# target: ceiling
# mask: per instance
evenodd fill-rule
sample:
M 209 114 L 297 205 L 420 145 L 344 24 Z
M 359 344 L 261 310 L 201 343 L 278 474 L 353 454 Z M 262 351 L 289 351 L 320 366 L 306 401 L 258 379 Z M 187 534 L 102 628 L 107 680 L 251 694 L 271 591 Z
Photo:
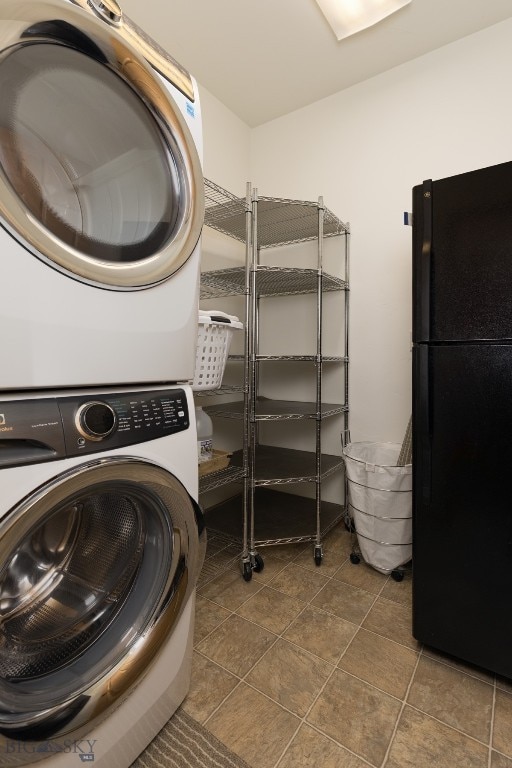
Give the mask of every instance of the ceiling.
M 124 11 L 197 78 L 198 82 L 250 126 L 256 126 L 311 103 L 419 56 L 512 16 L 512 3 L 508 0 L 415 0 L 374 27 L 338 42 L 315 0 L 120 0 Z

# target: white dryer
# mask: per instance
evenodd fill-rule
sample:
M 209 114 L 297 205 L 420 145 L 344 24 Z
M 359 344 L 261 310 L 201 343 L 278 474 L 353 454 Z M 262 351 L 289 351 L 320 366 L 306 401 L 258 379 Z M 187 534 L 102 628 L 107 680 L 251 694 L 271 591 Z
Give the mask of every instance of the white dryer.
M 56 387 L 186 381 L 193 378 L 196 346 L 199 267 L 199 240 L 204 217 L 201 114 L 196 81 L 125 16 L 115 0 L 0 0 L 0 279 L 3 291 L 0 306 L 0 390 Z
M 127 768 L 172 715 L 185 696 L 189 687 L 196 583 L 204 556 L 206 534 L 197 498 L 197 462 L 193 399 L 189 386 L 155 389 L 28 393 L 22 399 L 5 394 L 0 399 L 0 765 L 21 766 L 40 764 L 46 768 L 72 768 L 90 760 L 99 768 Z

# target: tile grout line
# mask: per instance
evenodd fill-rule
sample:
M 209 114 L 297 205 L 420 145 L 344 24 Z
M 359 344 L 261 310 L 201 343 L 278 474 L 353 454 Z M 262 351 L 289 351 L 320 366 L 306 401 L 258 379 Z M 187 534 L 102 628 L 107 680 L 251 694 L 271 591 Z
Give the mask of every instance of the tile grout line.
M 495 681 L 494 676 L 492 681 L 486 680 L 480 675 L 469 667 L 462 667 L 456 663 L 450 663 L 450 661 L 440 656 L 432 655 L 428 652 L 424 652 L 423 646 L 421 653 L 424 658 L 459 672 L 478 681 L 490 686 L 495 686 Z M 461 662 L 464 664 L 464 660 L 459 660 L 453 657 L 454 662 Z
M 304 725 L 312 727 L 319 733 L 326 737 L 335 744 L 359 758 L 361 757 L 347 748 L 347 747 L 326 734 L 318 728 L 310 724 L 307 719 L 315 705 L 325 689 L 327 685 L 338 669 L 339 662 L 354 639 L 362 625 L 354 625 L 357 629 L 347 646 L 339 655 L 337 661 L 329 675 L 308 708 L 301 721 L 295 733 L 288 743 L 279 757 L 278 761 L 275 763 L 274 768 L 278 768 L 279 762 L 281 761 L 296 735 L 299 729 Z M 361 758 L 369 765 L 373 765 L 364 758 Z
M 458 733 L 480 745 L 489 747 L 489 745 L 467 732 L 442 720 L 436 716 L 424 710 L 417 706 L 407 702 L 407 706 L 408 706 L 415 711 L 432 719 L 436 722 Z M 425 645 L 422 645 L 419 655 L 418 664 L 421 658 L 436 662 L 438 660 L 425 653 Z M 491 684 L 474 675 L 467 675 L 478 681 L 487 685 L 493 685 L 494 689 L 496 688 L 496 680 Z M 465 675 L 467 673 L 457 668 L 440 660 L 439 663 L 443 664 L 453 670 L 458 671 Z M 408 690 L 407 695 L 408 697 L 409 692 Z M 494 693 L 493 695 L 493 702 L 494 700 Z
M 378 692 L 383 694 L 388 697 L 400 703 L 403 703 L 403 698 L 395 695 L 384 689 L 377 686 L 354 673 L 339 667 L 336 667 L 336 670 L 353 679 L 364 684 Z M 339 659 L 343 658 L 343 653 Z
M 312 709 L 323 692 L 328 683 L 336 672 L 337 667 L 333 667 L 332 671 L 328 676 L 305 713 L 301 718 L 298 726 L 295 732 L 281 753 L 277 761 L 274 765 L 274 768 L 278 768 L 278 764 L 283 758 L 302 725 L 309 725 L 306 718 L 308 717 Z
M 497 686 L 496 675 L 494 681 L 493 698 L 491 714 L 490 732 L 489 741 L 488 766 L 488 768 L 491 768 L 492 764 L 492 749 L 494 734 L 494 721 L 496 704 L 497 692 Z
M 308 713 L 301 718 L 299 715 L 273 699 L 267 694 L 261 691 L 249 682 L 246 681 L 247 686 L 251 688 L 256 692 L 265 697 L 267 700 L 276 705 L 286 712 L 299 720 L 298 726 L 272 768 L 278 768 L 279 763 L 282 759 L 302 726 L 307 726 L 326 739 L 338 747 L 357 758 L 366 764 L 371 768 L 375 768 L 374 764 L 370 763 L 367 759 L 354 752 L 340 742 L 322 731 L 316 725 L 309 723 L 306 719 Z
M 239 678 L 237 683 L 234 687 L 224 698 L 214 709 L 203 722 L 202 725 L 206 727 L 208 723 L 211 719 L 219 710 L 225 704 L 228 699 L 243 683 L 243 679 Z
M 397 732 L 399 723 L 406 705 L 407 699 L 414 680 L 415 675 L 421 658 L 421 653 L 418 653 L 416 664 L 413 671 L 402 702 L 402 705 L 398 714 L 386 751 L 383 761 L 380 768 L 384 768 L 389 758 L 390 751 Z
M 305 720 L 300 722 L 299 730 L 301 726 L 306 726 L 317 733 L 317 734 L 330 742 L 335 746 L 341 749 L 354 757 L 359 761 L 372 768 L 376 768 L 375 764 L 371 763 L 364 757 L 351 750 L 350 748 L 342 744 L 328 734 L 320 730 L 319 727 Z M 285 755 L 287 750 L 290 745 L 287 745 L 286 750 L 281 755 L 278 762 L 272 768 L 279 768 L 279 763 Z
M 419 653 L 418 649 L 399 641 L 393 639 L 381 634 L 374 629 L 370 629 L 361 626 L 359 628 L 372 635 L 378 638 L 382 639 L 399 646 L 401 648 L 412 652 L 417 654 Z
M 483 741 L 468 733 L 442 720 L 438 717 L 429 713 L 406 701 L 407 706 L 414 711 L 431 719 L 443 726 L 459 734 L 481 746 L 488 748 L 488 743 Z
M 231 617 L 235 613 L 230 609 L 228 609 L 218 603 L 207 598 L 203 596 L 200 597 L 205 600 L 206 600 L 216 606 L 222 607 L 224 610 L 228 611 L 228 615 L 217 624 L 216 624 L 214 628 L 208 632 L 205 636 L 201 638 L 197 645 L 194 644 L 193 649 L 196 650 L 198 649 L 198 645 L 208 638 Z

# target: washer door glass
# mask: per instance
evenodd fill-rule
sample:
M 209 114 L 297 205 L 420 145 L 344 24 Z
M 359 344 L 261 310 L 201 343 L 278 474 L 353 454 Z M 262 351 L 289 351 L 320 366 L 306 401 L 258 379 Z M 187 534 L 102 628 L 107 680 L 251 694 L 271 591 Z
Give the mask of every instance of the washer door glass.
M 121 458 L 84 466 L 37 493 L 4 521 L 0 549 L 0 733 L 28 739 L 55 733 L 64 722 L 68 732 L 115 703 L 141 677 L 170 632 L 197 577 L 194 564 L 198 548 L 193 508 L 182 484 L 164 470 L 146 462 Z
M 108 267 L 149 262 L 147 277 L 139 270 L 135 279 L 126 281 L 128 287 L 156 282 L 169 276 L 190 254 L 168 254 L 172 263 L 161 269 L 150 262 L 181 234 L 191 203 L 186 160 L 170 135 L 166 136 L 152 111 L 129 84 L 112 69 L 95 59 L 69 47 L 47 43 L 18 46 L 0 64 L 0 165 L 3 175 L 29 215 L 50 235 L 50 245 L 36 254 L 53 261 L 56 266 L 92 282 L 123 285 L 123 281 L 108 275 Z M 197 233 L 194 241 L 185 245 L 191 251 L 198 237 Z M 20 230 L 19 220 L 13 227 Z

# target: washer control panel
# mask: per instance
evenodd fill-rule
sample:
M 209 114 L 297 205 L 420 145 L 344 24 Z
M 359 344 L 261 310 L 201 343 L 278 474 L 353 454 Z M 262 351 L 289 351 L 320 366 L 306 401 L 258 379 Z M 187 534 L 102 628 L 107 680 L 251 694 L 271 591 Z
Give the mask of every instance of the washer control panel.
M 186 395 L 183 389 L 163 390 L 76 397 L 72 396 L 57 399 L 62 416 L 67 455 L 73 455 L 126 446 L 176 433 L 189 428 L 189 416 Z
M 179 387 L 166 390 L 158 390 L 121 393 L 103 393 L 50 397 L 34 399 L 0 401 L 0 467 L 37 463 L 65 457 L 99 452 L 136 444 L 167 436 L 188 429 L 190 425 L 188 405 L 185 391 Z

